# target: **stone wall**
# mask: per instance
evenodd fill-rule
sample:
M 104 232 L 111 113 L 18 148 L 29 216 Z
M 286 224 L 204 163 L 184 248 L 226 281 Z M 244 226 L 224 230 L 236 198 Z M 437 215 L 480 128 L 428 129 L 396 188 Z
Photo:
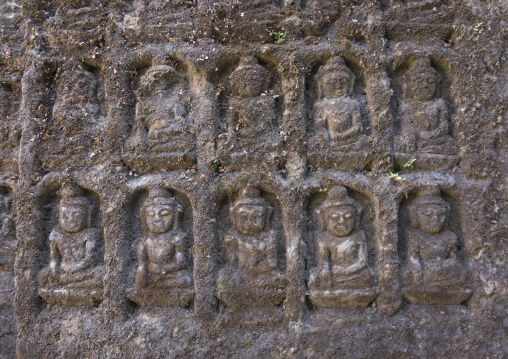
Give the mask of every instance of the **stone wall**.
M 500 358 L 508 356 L 508 242 L 507 60 L 508 6 L 502 2 L 474 0 L 209 1 L 115 0 L 4 1 L 0 1 L 0 139 L 2 155 L 0 161 L 0 357 L 37 358 L 364 358 L 368 357 L 399 358 Z

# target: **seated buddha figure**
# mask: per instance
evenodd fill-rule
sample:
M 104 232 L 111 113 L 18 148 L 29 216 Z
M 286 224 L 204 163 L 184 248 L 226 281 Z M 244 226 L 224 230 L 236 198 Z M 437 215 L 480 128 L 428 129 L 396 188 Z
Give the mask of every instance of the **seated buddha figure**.
M 48 150 L 41 154 L 43 161 L 48 166 L 58 163 L 66 159 L 72 159 L 87 160 L 91 158 L 89 154 L 96 145 L 96 140 L 100 135 L 100 129 L 105 119 L 101 112 L 100 104 L 97 94 L 99 83 L 95 75 L 78 64 L 70 64 L 69 66 L 63 67 L 59 77 L 56 81 L 57 93 L 53 109 L 53 125 L 55 133 L 47 142 Z
M 401 144 L 401 152 L 424 155 L 458 155 L 458 147 L 450 135 L 448 107 L 442 98 L 435 98 L 441 75 L 432 67 L 429 58 L 419 58 L 404 77 L 403 89 L 404 97 L 400 109 L 402 136 L 399 140 Z
M 130 294 L 132 300 L 143 306 L 177 306 L 186 307 L 192 299 L 194 293 L 191 266 L 188 250 L 189 244 L 189 236 L 180 228 L 180 222 L 183 211 L 182 205 L 164 188 L 152 188 L 141 209 L 141 217 L 146 227 L 146 233 L 137 246 L 137 266 L 135 278 L 135 288 Z
M 139 87 L 136 93 L 137 103 L 135 109 L 135 124 L 133 136 L 129 140 L 127 146 L 129 154 L 127 161 L 131 161 L 139 155 L 149 156 L 145 160 L 151 162 L 155 161 L 164 164 L 191 154 L 194 150 L 196 141 L 192 122 L 189 117 L 190 95 L 187 86 L 187 81 L 172 66 L 164 65 L 157 65 L 149 68 L 139 81 Z
M 101 234 L 99 229 L 92 226 L 92 219 L 95 207 L 91 201 L 85 196 L 82 189 L 77 186 L 65 184 L 61 191 L 61 198 L 59 206 L 59 222 L 49 235 L 50 257 L 50 265 L 39 273 L 39 295 L 51 304 L 72 305 L 91 305 L 96 304 L 102 300 L 102 286 L 103 268 L 99 255 L 101 251 Z
M 226 264 L 220 271 L 217 283 L 217 297 L 229 307 L 235 308 L 254 307 L 273 307 L 281 304 L 285 297 L 285 290 L 287 283 L 285 275 L 281 272 L 279 260 L 277 253 L 278 236 L 275 230 L 269 229 L 272 207 L 261 197 L 259 189 L 247 185 L 241 192 L 239 197 L 230 209 L 234 230 L 226 234 L 224 240 L 226 255 Z
M 409 208 L 410 226 L 406 233 L 408 256 L 403 277 L 405 288 L 403 292 L 405 297 L 410 303 L 419 304 L 459 304 L 465 300 L 471 295 L 472 291 L 465 286 L 467 277 L 466 269 L 459 261 L 457 255 L 458 239 L 455 233 L 447 229 L 446 225 L 450 211 L 449 204 L 442 198 L 439 188 L 431 188 L 423 191 L 419 197 L 415 199 Z
M 377 296 L 378 292 L 375 279 L 367 264 L 367 244 L 364 232 L 358 229 L 361 212 L 361 206 L 349 196 L 346 187 L 338 186 L 331 190 L 328 197 L 323 203 L 318 211 L 321 229 L 315 232 L 315 236 L 317 243 L 317 266 L 311 269 L 309 283 L 310 299 L 317 308 L 325 308 L 347 306 L 366 306 Z
M 273 76 L 269 71 L 259 64 L 257 58 L 250 56 L 246 56 L 241 60 L 239 65 L 230 76 L 230 83 L 232 95 L 228 102 L 228 139 L 226 144 L 228 152 L 233 152 L 232 157 L 239 156 L 239 160 L 243 165 L 247 158 L 253 159 L 262 154 L 266 154 L 265 161 L 275 154 L 279 141 L 279 137 L 277 129 L 277 121 L 276 100 L 272 94 L 268 94 Z
M 318 87 L 318 92 L 322 98 L 316 102 L 314 107 L 315 125 L 315 130 L 319 141 L 324 141 L 327 145 L 325 147 L 336 148 L 342 145 L 350 145 L 357 142 L 362 132 L 362 117 L 358 100 L 353 97 L 353 88 L 355 81 L 355 75 L 347 66 L 342 57 L 335 57 L 326 63 L 319 71 L 317 75 Z

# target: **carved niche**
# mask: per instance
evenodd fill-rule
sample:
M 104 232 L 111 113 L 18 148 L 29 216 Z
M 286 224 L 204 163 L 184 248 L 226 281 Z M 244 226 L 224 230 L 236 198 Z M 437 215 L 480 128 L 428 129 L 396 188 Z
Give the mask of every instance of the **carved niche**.
M 49 304 L 68 306 L 78 306 L 83 305 L 87 306 L 98 305 L 102 301 L 103 283 L 103 242 L 101 229 L 96 227 L 97 220 L 96 207 L 93 199 L 89 197 L 81 187 L 66 182 L 60 190 L 60 199 L 58 207 L 58 222 L 49 235 L 49 265 L 42 269 L 38 276 L 39 288 L 39 295 Z
M 188 166 L 196 162 L 196 140 L 194 123 L 192 114 L 193 108 L 193 100 L 186 75 L 172 66 L 162 64 L 152 66 L 145 70 L 140 72 L 140 76 L 136 80 L 136 90 L 135 125 L 131 136 L 128 141 L 123 153 L 124 161 L 132 168 L 144 173 L 148 170 L 172 170 Z
M 83 163 L 89 163 L 98 159 L 102 151 L 102 130 L 105 120 L 105 112 L 102 106 L 103 100 L 103 93 L 102 82 L 97 69 L 80 62 L 70 62 L 62 66 L 56 75 L 54 84 L 55 88 L 53 108 L 42 139 L 43 141 L 41 146 L 44 150 L 39 155 L 42 162 L 46 168 Z
M 246 321 L 277 321 L 281 319 L 282 314 L 278 307 L 282 304 L 286 296 L 287 279 L 284 272 L 285 262 L 282 239 L 275 227 L 272 218 L 274 208 L 262 195 L 260 189 L 250 185 L 242 189 L 238 197 L 229 207 L 230 226 L 223 235 L 225 258 L 225 262 L 219 273 L 217 281 L 217 296 L 225 306 L 224 314 L 232 320 L 237 321 L 244 317 Z
M 411 159 L 416 157 L 415 168 L 445 170 L 457 165 L 460 159 L 459 150 L 456 142 L 451 135 L 450 119 L 451 115 L 448 105 L 444 99 L 440 97 L 439 87 L 441 80 L 441 75 L 434 69 L 429 58 L 421 57 L 416 60 L 402 78 L 402 97 L 398 110 L 398 114 L 400 126 L 400 133 L 395 139 L 395 161 L 399 167 Z
M 360 220 L 362 213 L 362 205 L 349 196 L 347 188 L 342 186 L 337 186 L 330 190 L 328 196 L 315 211 L 319 222 L 319 227 L 312 231 L 315 257 L 309 262 L 316 265 L 311 267 L 308 283 L 309 293 L 309 299 L 315 308 L 352 307 L 368 306 L 379 294 L 377 280 L 369 266 L 367 240 L 364 230 L 360 229 Z
M 405 260 L 403 267 L 403 295 L 408 302 L 414 304 L 439 304 L 443 305 L 460 304 L 466 300 L 472 295 L 473 291 L 468 284 L 468 271 L 463 262 L 459 244 L 459 238 L 456 233 L 448 228 L 449 219 L 451 207 L 448 202 L 443 199 L 439 188 L 426 188 L 406 206 L 402 217 L 408 220 L 403 233 L 404 240 L 403 244 Z
M 370 147 L 367 138 L 367 132 L 369 125 L 363 110 L 364 102 L 358 88 L 357 77 L 347 64 L 343 57 L 337 56 L 327 61 L 319 70 L 310 83 L 315 82 L 308 91 L 317 92 L 314 103 L 310 105 L 310 124 L 308 162 L 311 166 L 318 166 L 322 168 L 336 167 L 361 170 L 365 168 L 370 161 L 371 151 L 367 151 Z
M 148 196 L 142 202 L 139 214 L 142 238 L 136 240 L 136 257 L 135 282 L 133 287 L 128 290 L 128 298 L 142 307 L 187 307 L 193 299 L 194 293 L 192 262 L 191 254 L 192 250 L 192 236 L 182 224 L 184 205 L 167 189 L 159 187 L 154 187 L 149 190 Z
M 281 108 L 281 93 L 279 81 L 270 71 L 259 63 L 258 59 L 252 56 L 244 56 L 229 78 L 230 96 L 227 102 L 226 116 L 227 120 L 227 139 L 222 143 L 223 161 L 225 165 L 234 169 L 248 169 L 256 165 L 267 166 L 272 169 L 279 168 L 283 163 L 281 146 L 283 139 L 278 128 L 282 119 Z
M 1 186 L 0 189 L 0 309 L 12 308 L 14 288 L 14 266 L 16 247 L 15 214 L 15 209 L 13 195 L 11 191 L 6 187 Z
M 18 117 L 18 109 L 20 104 L 21 94 L 21 87 L 19 82 L 20 78 L 16 75 L 0 78 L 0 166 L 3 171 L 17 172 L 18 151 L 21 135 L 21 126 Z

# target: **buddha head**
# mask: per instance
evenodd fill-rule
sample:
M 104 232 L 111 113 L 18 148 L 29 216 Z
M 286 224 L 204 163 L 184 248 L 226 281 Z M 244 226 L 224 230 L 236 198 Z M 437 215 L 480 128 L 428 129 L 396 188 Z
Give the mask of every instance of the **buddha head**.
M 146 222 L 147 227 L 150 232 L 157 234 L 168 232 L 172 229 L 178 228 L 181 214 L 183 212 L 183 208 L 173 196 L 164 188 L 155 187 L 150 189 L 148 197 L 145 200 L 142 207 L 142 217 Z
M 234 227 L 241 233 L 247 235 L 255 235 L 265 230 L 268 226 L 273 209 L 269 205 L 266 200 L 261 197 L 260 190 L 250 185 L 241 190 L 239 197 L 231 207 L 230 212 Z
M 83 189 L 78 186 L 71 184 L 65 184 L 60 191 L 61 198 L 59 206 L 59 226 L 65 231 L 69 233 L 77 233 L 92 226 L 92 218 L 94 207 L 92 203 L 84 194 Z
M 70 63 L 71 64 L 65 65 L 61 68 L 59 78 L 57 81 L 57 86 L 58 98 L 62 100 L 64 103 L 71 104 L 83 102 L 96 102 L 97 91 L 99 86 L 96 76 L 91 72 L 86 70 L 83 64 L 79 63 L 78 64 Z
M 328 98 L 338 98 L 346 96 L 351 96 L 353 93 L 353 88 L 356 77 L 346 64 L 344 58 L 337 56 L 328 61 L 325 66 L 321 67 L 317 75 L 318 86 L 319 88 L 319 93 Z
M 436 94 L 436 90 L 440 80 L 440 75 L 431 65 L 430 59 L 426 58 L 419 58 L 408 72 L 404 76 L 403 81 L 404 79 L 403 88 L 405 97 L 423 101 L 429 101 L 433 99 Z
M 409 210 L 410 218 L 413 225 L 418 228 L 429 234 L 436 234 L 442 231 L 445 226 L 450 211 L 450 207 L 446 201 L 441 196 L 440 190 L 437 188 L 431 188 L 423 191 L 418 198 L 415 199 Z
M 176 69 L 168 65 L 153 65 L 140 77 L 138 95 L 142 97 L 151 95 L 152 96 L 171 89 L 179 83 L 182 79 L 181 75 L 177 71 Z
M 230 76 L 230 86 L 234 95 L 244 97 L 255 97 L 260 95 L 269 89 L 272 75 L 269 71 L 259 64 L 257 58 L 250 56 L 245 56 L 240 62 L 238 67 L 233 72 Z
M 362 209 L 358 203 L 349 197 L 347 189 L 342 186 L 336 186 L 330 191 L 327 199 L 323 203 L 318 211 L 318 213 L 323 231 L 327 231 L 335 237 L 342 237 L 350 235 L 353 231 L 359 227 L 359 221 Z

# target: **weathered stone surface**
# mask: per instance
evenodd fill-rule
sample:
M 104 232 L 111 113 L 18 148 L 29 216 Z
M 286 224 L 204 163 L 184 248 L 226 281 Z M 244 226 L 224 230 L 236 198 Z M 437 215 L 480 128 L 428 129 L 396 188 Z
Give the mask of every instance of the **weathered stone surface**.
M 253 358 L 353 358 L 508 357 L 508 147 L 507 142 L 508 64 L 508 5 L 504 2 L 473 0 L 216 1 L 100 0 L 0 1 L 0 358 Z

